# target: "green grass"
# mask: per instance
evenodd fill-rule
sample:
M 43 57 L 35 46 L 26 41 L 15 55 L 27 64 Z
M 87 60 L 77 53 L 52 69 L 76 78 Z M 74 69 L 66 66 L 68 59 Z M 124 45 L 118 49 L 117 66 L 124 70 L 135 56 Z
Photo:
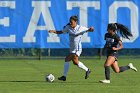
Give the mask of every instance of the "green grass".
M 58 82 L 57 77 L 61 76 L 63 71 L 63 65 L 64 63 L 63 59 L 54 60 L 49 59 L 38 61 L 40 60 L 0 60 L 0 93 L 140 93 L 140 71 L 136 72 L 129 70 L 123 73 L 116 74 L 111 69 L 111 84 L 102 84 L 98 82 L 99 80 L 104 79 L 104 70 L 103 66 L 105 59 L 104 57 L 102 60 L 94 59 L 83 59 L 79 60 L 81 61 L 92 70 L 92 72 L 90 76 L 86 81 L 84 78 L 85 72 L 76 66 L 71 63 L 68 75 L 67 80 L 66 82 L 59 81 Z M 124 57 L 126 58 L 120 58 L 119 61 L 119 66 L 126 65 L 130 62 L 134 63 L 134 64 L 138 69 L 139 71 L 140 65 L 140 59 L 138 58 L 135 59 L 127 57 L 129 58 Z M 45 80 L 45 76 L 50 73 L 51 73 L 55 75 L 56 79 L 53 83 L 46 82 Z

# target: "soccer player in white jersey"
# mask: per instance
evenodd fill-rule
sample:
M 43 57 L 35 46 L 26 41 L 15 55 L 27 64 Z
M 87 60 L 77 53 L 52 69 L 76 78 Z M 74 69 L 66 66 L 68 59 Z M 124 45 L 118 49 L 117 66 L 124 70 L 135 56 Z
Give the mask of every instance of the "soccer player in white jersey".
M 82 51 L 82 47 L 81 40 L 84 33 L 89 32 L 93 32 L 94 30 L 94 28 L 92 27 L 89 28 L 81 26 L 77 24 L 78 22 L 78 17 L 76 16 L 71 16 L 69 20 L 69 24 L 66 25 L 62 31 L 50 30 L 49 29 L 49 33 L 53 33 L 58 34 L 68 33 L 69 34 L 70 46 L 70 53 L 67 57 L 66 55 L 64 66 L 64 69 L 63 76 L 59 77 L 58 80 L 66 81 L 67 74 L 69 69 L 69 62 L 72 60 L 74 64 L 78 66 L 80 68 L 84 70 L 85 70 L 86 74 L 85 72 L 85 79 L 87 79 L 88 78 L 90 73 L 91 73 L 90 69 L 83 64 L 83 63 L 78 60 L 78 58 L 80 55 Z

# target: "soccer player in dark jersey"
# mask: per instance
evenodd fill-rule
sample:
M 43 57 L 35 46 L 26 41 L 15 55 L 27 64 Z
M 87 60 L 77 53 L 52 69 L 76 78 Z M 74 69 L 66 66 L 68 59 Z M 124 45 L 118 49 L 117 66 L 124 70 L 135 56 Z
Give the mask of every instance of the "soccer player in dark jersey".
M 129 36 L 133 36 L 132 35 L 129 31 L 129 29 L 125 26 L 121 24 L 117 23 L 110 23 L 109 25 L 108 23 L 108 27 L 107 29 L 108 33 L 105 34 L 105 37 L 106 43 L 104 47 L 104 49 L 106 49 L 107 54 L 107 58 L 104 64 L 105 72 L 105 80 L 101 80 L 98 82 L 105 83 L 110 83 L 110 66 L 111 66 L 113 70 L 117 73 L 119 73 L 125 71 L 129 69 L 131 69 L 135 71 L 137 71 L 136 67 L 134 67 L 132 63 L 130 63 L 126 66 L 123 66 L 119 67 L 118 64 L 117 60 L 118 60 L 117 54 L 118 50 L 122 49 L 123 47 L 122 41 L 121 41 L 119 36 L 118 34 L 120 31 L 120 35 L 124 38 L 125 38 L 129 39 Z

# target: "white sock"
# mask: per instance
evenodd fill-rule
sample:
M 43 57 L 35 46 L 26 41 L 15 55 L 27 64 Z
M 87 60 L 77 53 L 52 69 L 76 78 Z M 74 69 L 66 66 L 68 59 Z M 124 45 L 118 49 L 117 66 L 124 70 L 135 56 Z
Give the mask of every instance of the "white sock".
M 65 62 L 64 67 L 64 72 L 63 74 L 66 78 L 69 68 L 69 62 Z
M 79 61 L 78 66 L 80 68 L 86 71 L 88 71 L 88 69 L 83 63 Z

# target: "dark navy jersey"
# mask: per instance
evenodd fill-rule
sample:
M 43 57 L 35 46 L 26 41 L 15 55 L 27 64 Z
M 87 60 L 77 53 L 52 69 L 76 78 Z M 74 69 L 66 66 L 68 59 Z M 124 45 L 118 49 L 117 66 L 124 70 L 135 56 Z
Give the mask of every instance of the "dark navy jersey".
M 116 47 L 116 49 L 119 42 L 120 41 L 121 41 L 119 36 L 116 34 L 113 35 L 113 36 L 108 33 L 106 33 L 105 36 L 106 43 L 105 46 L 107 48 L 107 52 L 112 53 L 117 52 L 111 48 L 114 47 Z

